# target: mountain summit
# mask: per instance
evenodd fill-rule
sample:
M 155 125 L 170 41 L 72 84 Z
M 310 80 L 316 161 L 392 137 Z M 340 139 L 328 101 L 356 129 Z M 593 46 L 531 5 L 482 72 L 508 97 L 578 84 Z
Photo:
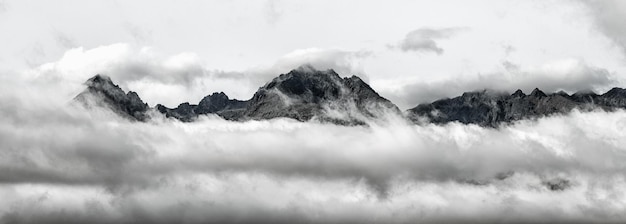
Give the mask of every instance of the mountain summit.
M 126 93 L 107 76 L 98 74 L 84 82 L 87 87 L 88 88 L 74 98 L 76 101 L 88 107 L 96 106 L 108 108 L 120 115 L 135 120 L 143 121 L 147 119 L 146 113 L 149 108 L 147 104 L 142 101 L 136 92 L 130 91 Z
M 155 107 L 158 111 L 166 115 L 166 117 L 172 117 L 185 122 L 193 121 L 195 119 L 200 115 L 212 114 L 216 114 L 226 119 L 232 120 L 236 120 L 240 119 L 247 105 L 247 102 L 229 98 L 225 93 L 222 92 L 216 93 L 206 96 L 196 105 L 189 104 L 188 102 L 180 104 L 178 107 L 171 109 L 159 104 Z
M 307 121 L 313 119 L 343 124 L 363 124 L 365 119 L 376 118 L 390 111 L 400 114 L 400 110 L 392 103 L 379 95 L 367 84 L 358 77 L 342 78 L 332 69 L 324 71 L 317 70 L 309 65 L 304 65 L 285 74 L 280 75 L 259 89 L 250 100 L 244 116 L 251 119 L 267 119 L 279 117 L 287 117 L 302 121 Z
M 400 110 L 392 103 L 379 95 L 367 84 L 358 77 L 342 78 L 333 70 L 320 71 L 309 65 L 305 65 L 293 70 L 286 74 L 282 74 L 258 89 L 252 98 L 246 101 L 231 99 L 223 92 L 216 92 L 205 97 L 197 104 L 183 103 L 174 108 L 169 108 L 160 104 L 156 105 L 156 110 L 166 116 L 186 122 L 194 121 L 199 115 L 215 114 L 229 120 L 260 120 L 284 117 L 291 118 L 301 121 L 308 121 L 313 119 L 323 122 L 329 122 L 346 125 L 354 125 L 365 124 L 366 120 L 380 117 L 390 112 L 401 114 Z M 133 92 L 125 93 L 106 76 L 97 75 L 86 81 L 87 89 L 75 99 L 82 102 L 99 102 L 100 106 L 105 106 L 123 116 L 145 121 L 149 107 Z
M 402 115 L 399 109 L 392 103 L 375 92 L 370 86 L 357 76 L 341 78 L 334 70 L 318 70 L 309 65 L 303 65 L 285 74 L 279 75 L 258 89 L 251 99 L 245 101 L 229 98 L 224 92 L 215 92 L 205 97 L 197 104 L 183 103 L 174 108 L 168 108 L 158 103 L 155 109 L 166 117 L 188 122 L 193 121 L 202 115 L 214 114 L 229 120 L 260 120 L 278 118 L 291 118 L 300 121 L 308 121 L 313 120 L 344 125 L 364 125 L 369 120 L 380 119 L 389 114 Z M 626 89 L 614 88 L 601 95 L 588 91 L 578 92 L 572 95 L 562 92 L 547 94 L 537 88 L 527 95 L 521 89 L 509 94 L 484 90 L 464 93 L 460 96 L 419 105 L 406 111 L 406 118 L 416 123 L 425 121 L 435 123 L 457 122 L 492 127 L 496 127 L 501 124 L 524 119 L 529 119 L 561 113 L 566 113 L 574 109 L 589 110 L 598 108 L 610 111 L 619 108 L 626 108 Z M 149 118 L 147 111 L 152 109 L 140 99 L 137 93 L 130 91 L 126 93 L 107 76 L 97 75 L 85 81 L 87 89 L 75 97 L 75 100 L 89 107 L 93 106 L 106 107 L 120 115 L 133 120 L 144 121 Z
M 598 95 L 592 92 L 581 92 L 570 95 L 562 91 L 557 93 L 547 94 L 537 88 L 535 88 L 529 95 L 525 95 L 520 89 L 511 95 L 503 94 L 488 94 L 489 91 L 467 92 L 458 97 L 439 100 L 429 104 L 421 104 L 413 108 L 408 110 L 408 117 L 412 120 L 416 122 L 424 118 L 433 123 L 446 123 L 455 121 L 466 124 L 477 124 L 483 126 L 488 126 L 495 127 L 502 123 L 506 123 L 519 120 L 551 115 L 559 113 L 566 113 L 575 108 L 583 110 L 589 110 L 595 108 L 599 108 L 610 111 L 619 108 L 626 108 L 626 89 L 615 88 L 602 95 Z

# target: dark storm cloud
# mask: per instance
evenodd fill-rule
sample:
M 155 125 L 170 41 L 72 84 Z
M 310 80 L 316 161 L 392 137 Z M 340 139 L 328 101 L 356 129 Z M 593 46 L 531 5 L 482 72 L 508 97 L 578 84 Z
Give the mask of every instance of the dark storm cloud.
M 465 28 L 444 28 L 440 29 L 426 28 L 420 28 L 412 31 L 407 34 L 404 39 L 394 46 L 405 52 L 413 51 L 418 52 L 433 52 L 441 55 L 445 50 L 439 46 L 437 42 L 438 41 L 443 39 L 447 39 L 467 29 Z

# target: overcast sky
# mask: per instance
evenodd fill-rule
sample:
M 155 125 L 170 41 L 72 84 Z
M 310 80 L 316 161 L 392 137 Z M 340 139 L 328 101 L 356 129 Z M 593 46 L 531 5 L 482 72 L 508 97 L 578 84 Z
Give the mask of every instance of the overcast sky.
M 519 88 L 528 93 L 536 86 L 548 92 L 590 90 L 601 92 L 615 86 L 626 87 L 626 1 L 531 0 L 457 1 L 260 1 L 222 1 L 0 0 L 0 224 L 9 223 L 382 223 L 462 222 L 623 222 L 626 218 L 626 111 L 577 111 L 489 128 L 452 122 L 444 125 L 410 124 L 396 113 L 388 114 L 384 122 L 368 121 L 369 126 L 344 126 L 279 118 L 270 120 L 228 121 L 214 115 L 200 116 L 196 122 L 184 123 L 156 114 L 147 122 L 131 122 L 104 108 L 84 108 L 68 102 L 85 89 L 83 82 L 97 73 L 108 75 L 126 91 L 135 90 L 151 107 L 160 102 L 172 108 L 184 101 L 195 103 L 212 92 L 222 91 L 237 99 L 249 99 L 257 88 L 282 73 L 307 63 L 320 69 L 333 68 L 342 76 L 357 75 L 404 110 L 432 100 L 486 88 L 512 92 Z
M 626 74 L 626 3 L 622 1 L 531 0 L 523 1 L 318 1 L 191 1 L 116 1 L 102 0 L 70 1 L 0 0 L 0 70 L 17 71 L 36 68 L 48 63 L 56 63 L 53 69 L 62 70 L 59 75 L 79 83 L 96 73 L 107 73 L 126 89 L 131 88 L 152 105 L 162 102 L 172 107 L 183 101 L 196 102 L 209 92 L 222 91 L 235 98 L 246 99 L 261 85 L 270 79 L 303 63 L 310 63 L 321 69 L 333 68 L 343 76 L 357 75 L 364 78 L 381 94 L 405 109 L 443 97 L 455 96 L 463 92 L 488 88 L 505 90 L 511 92 L 519 88 L 527 92 L 538 86 L 546 91 L 564 90 L 570 92 L 588 89 L 604 91 L 613 86 L 624 86 Z M 65 60 L 65 66 L 57 63 Z M 161 89 L 169 90 L 163 95 Z

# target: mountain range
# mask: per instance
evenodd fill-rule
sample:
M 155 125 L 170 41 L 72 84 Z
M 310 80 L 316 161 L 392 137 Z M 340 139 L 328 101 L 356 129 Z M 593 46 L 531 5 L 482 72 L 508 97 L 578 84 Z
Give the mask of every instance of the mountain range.
M 191 122 L 203 115 L 214 114 L 228 120 L 238 121 L 280 118 L 290 118 L 300 121 L 311 121 L 328 122 L 343 125 L 364 125 L 368 120 L 382 119 L 389 114 L 399 115 L 414 123 L 430 122 L 439 124 L 453 122 L 491 127 L 496 127 L 502 124 L 524 119 L 530 119 L 562 113 L 567 113 L 573 109 L 586 110 L 601 109 L 610 111 L 626 107 L 626 89 L 614 88 L 600 96 L 590 91 L 576 93 L 572 95 L 562 92 L 547 94 L 536 88 L 528 95 L 519 90 L 511 94 L 486 90 L 463 93 L 461 96 L 438 100 L 431 103 L 421 104 L 402 113 L 393 103 L 381 96 L 357 76 L 342 78 L 333 70 L 318 70 L 309 65 L 303 65 L 285 74 L 280 75 L 258 89 L 251 99 L 247 100 L 230 99 L 224 92 L 215 92 L 203 98 L 198 104 L 182 103 L 175 108 L 169 108 L 160 104 L 152 108 L 142 101 L 136 92 L 130 91 L 126 93 L 108 77 L 103 75 L 96 75 L 85 82 L 87 89 L 75 97 L 75 101 L 89 107 L 95 106 L 108 108 L 121 116 L 132 120 L 143 121 L 150 119 L 149 111 L 154 110 L 169 118 L 177 119 L 184 122 Z

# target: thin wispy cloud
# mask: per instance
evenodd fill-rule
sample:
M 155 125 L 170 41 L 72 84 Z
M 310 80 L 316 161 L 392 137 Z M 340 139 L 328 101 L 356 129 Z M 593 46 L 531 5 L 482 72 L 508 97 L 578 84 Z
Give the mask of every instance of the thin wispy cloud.
M 412 31 L 407 34 L 404 39 L 400 41 L 397 45 L 393 45 L 391 46 L 397 48 L 402 51 L 407 52 L 430 52 L 438 54 L 444 54 L 444 49 L 437 43 L 441 40 L 444 40 L 452 37 L 467 30 L 467 28 L 444 28 L 440 29 L 426 28 L 421 28 Z

